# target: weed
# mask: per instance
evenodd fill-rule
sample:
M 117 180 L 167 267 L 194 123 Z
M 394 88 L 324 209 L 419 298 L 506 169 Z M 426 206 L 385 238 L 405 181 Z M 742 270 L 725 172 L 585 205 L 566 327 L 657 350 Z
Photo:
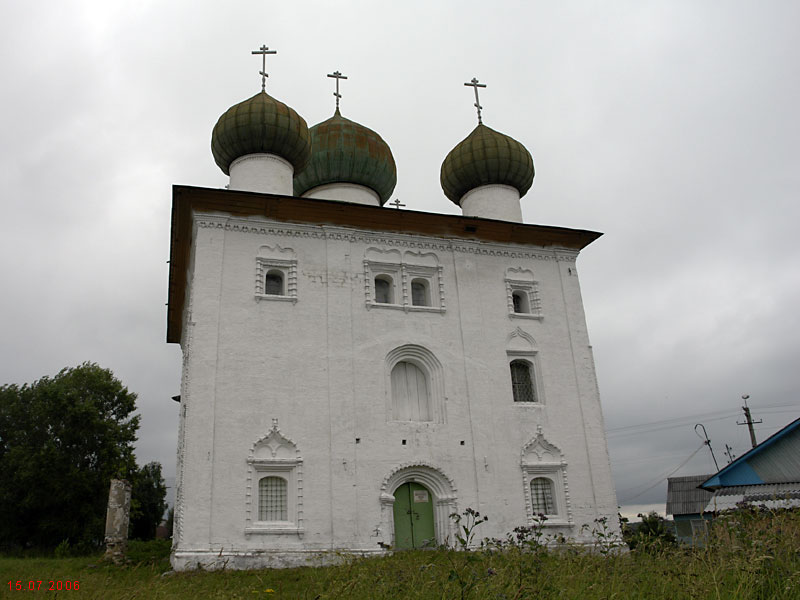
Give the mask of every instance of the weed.
M 56 558 L 0 558 L 0 572 L 7 576 L 1 583 L 35 580 L 80 580 L 80 597 L 112 600 L 138 598 L 159 599 L 240 598 L 383 600 L 457 599 L 549 600 L 559 598 L 634 600 L 677 598 L 757 600 L 800 599 L 800 509 L 786 510 L 747 507 L 735 512 L 720 514 L 709 527 L 705 546 L 690 548 L 677 546 L 639 547 L 628 553 L 615 551 L 613 537 L 601 521 L 590 527 L 596 539 L 590 549 L 547 534 L 546 522 L 538 518 L 533 523 L 517 528 L 502 539 L 475 544 L 484 516 L 473 511 L 461 513 L 456 549 L 413 550 L 369 558 L 344 557 L 336 566 L 250 571 L 198 571 L 162 577 L 169 542 L 129 546 L 130 563 L 119 567 L 99 562 L 99 556 Z M 25 597 L 51 597 L 43 591 L 26 593 Z

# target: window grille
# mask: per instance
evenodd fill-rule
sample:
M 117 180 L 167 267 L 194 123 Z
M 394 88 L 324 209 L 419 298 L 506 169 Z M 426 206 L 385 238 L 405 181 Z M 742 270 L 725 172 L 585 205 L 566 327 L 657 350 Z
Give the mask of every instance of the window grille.
M 555 506 L 553 488 L 553 484 L 550 479 L 542 477 L 537 477 L 532 480 L 530 484 L 531 490 L 531 497 L 533 512 L 535 514 L 553 515 L 557 513 Z
M 259 482 L 259 521 L 288 521 L 287 491 L 287 483 L 285 479 L 278 477 L 271 476 L 262 478 Z
M 283 273 L 273 270 L 267 273 L 265 277 L 265 295 L 284 295 L 283 286 Z
M 513 395 L 514 402 L 536 402 L 536 397 L 534 391 L 532 377 L 532 365 L 526 361 L 520 360 L 515 360 L 510 364 Z

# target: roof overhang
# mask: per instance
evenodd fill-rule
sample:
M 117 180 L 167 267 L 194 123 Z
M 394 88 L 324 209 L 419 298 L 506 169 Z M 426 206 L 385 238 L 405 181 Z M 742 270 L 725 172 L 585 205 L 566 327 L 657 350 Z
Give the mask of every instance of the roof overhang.
M 324 225 L 367 230 L 410 234 L 468 241 L 560 248 L 579 251 L 602 235 L 597 232 L 539 225 L 533 225 L 486 219 L 379 207 L 334 201 L 248 192 L 174 185 L 173 192 L 167 320 L 167 343 L 180 343 L 181 338 L 187 276 L 193 230 L 193 215 L 199 213 L 227 214 L 235 218 L 259 217 L 272 221 L 312 225 Z
M 762 481 L 760 477 L 753 469 L 748 462 L 753 457 L 769 448 L 779 441 L 793 432 L 800 427 L 800 418 L 798 418 L 741 456 L 737 458 L 698 486 L 703 489 L 714 491 L 728 486 L 753 485 L 772 483 L 778 483 L 774 481 Z

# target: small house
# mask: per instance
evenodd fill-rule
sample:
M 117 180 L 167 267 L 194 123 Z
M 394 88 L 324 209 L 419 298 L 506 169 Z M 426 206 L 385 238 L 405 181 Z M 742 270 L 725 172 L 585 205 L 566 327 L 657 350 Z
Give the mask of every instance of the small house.
M 750 503 L 776 508 L 800 506 L 800 418 L 798 418 L 700 484 L 701 488 L 713 493 L 705 510 L 715 512 L 733 508 L 742 503 Z
M 676 537 L 683 543 L 691 543 L 699 536 L 705 533 L 706 527 L 712 516 L 706 508 L 714 492 L 700 488 L 700 484 L 709 479 L 711 475 L 691 475 L 685 476 L 668 478 L 666 514 L 673 516 Z

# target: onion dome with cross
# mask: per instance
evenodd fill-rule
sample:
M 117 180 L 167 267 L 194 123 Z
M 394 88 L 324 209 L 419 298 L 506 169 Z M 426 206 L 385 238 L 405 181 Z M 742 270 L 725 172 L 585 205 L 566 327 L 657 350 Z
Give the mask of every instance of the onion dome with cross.
M 212 131 L 211 149 L 216 163 L 225 174 L 231 177 L 229 188 L 244 190 L 292 195 L 292 173 L 302 170 L 308 162 L 311 152 L 311 142 L 307 123 L 295 110 L 266 93 L 265 82 L 268 76 L 262 61 L 262 90 L 250 98 L 229 108 L 219 119 Z M 267 54 L 276 53 L 263 46 L 255 54 L 261 54 L 264 62 Z
M 397 181 L 396 165 L 388 144 L 375 131 L 342 116 L 339 110 L 339 80 L 348 78 L 337 71 L 327 76 L 336 79 L 336 109 L 332 117 L 310 128 L 312 151 L 310 161 L 304 170 L 294 175 L 294 195 L 299 196 L 336 200 L 381 206 L 390 198 Z
M 475 87 L 476 105 L 478 112 L 478 125 L 470 134 L 450 151 L 441 166 L 440 180 L 443 191 L 448 198 L 461 207 L 464 215 L 520 222 L 522 218 L 519 200 L 531 187 L 535 173 L 532 157 L 524 145 L 510 137 L 488 127 L 482 123 L 481 108 L 478 98 L 478 87 L 486 87 L 474 78 L 464 85 Z

